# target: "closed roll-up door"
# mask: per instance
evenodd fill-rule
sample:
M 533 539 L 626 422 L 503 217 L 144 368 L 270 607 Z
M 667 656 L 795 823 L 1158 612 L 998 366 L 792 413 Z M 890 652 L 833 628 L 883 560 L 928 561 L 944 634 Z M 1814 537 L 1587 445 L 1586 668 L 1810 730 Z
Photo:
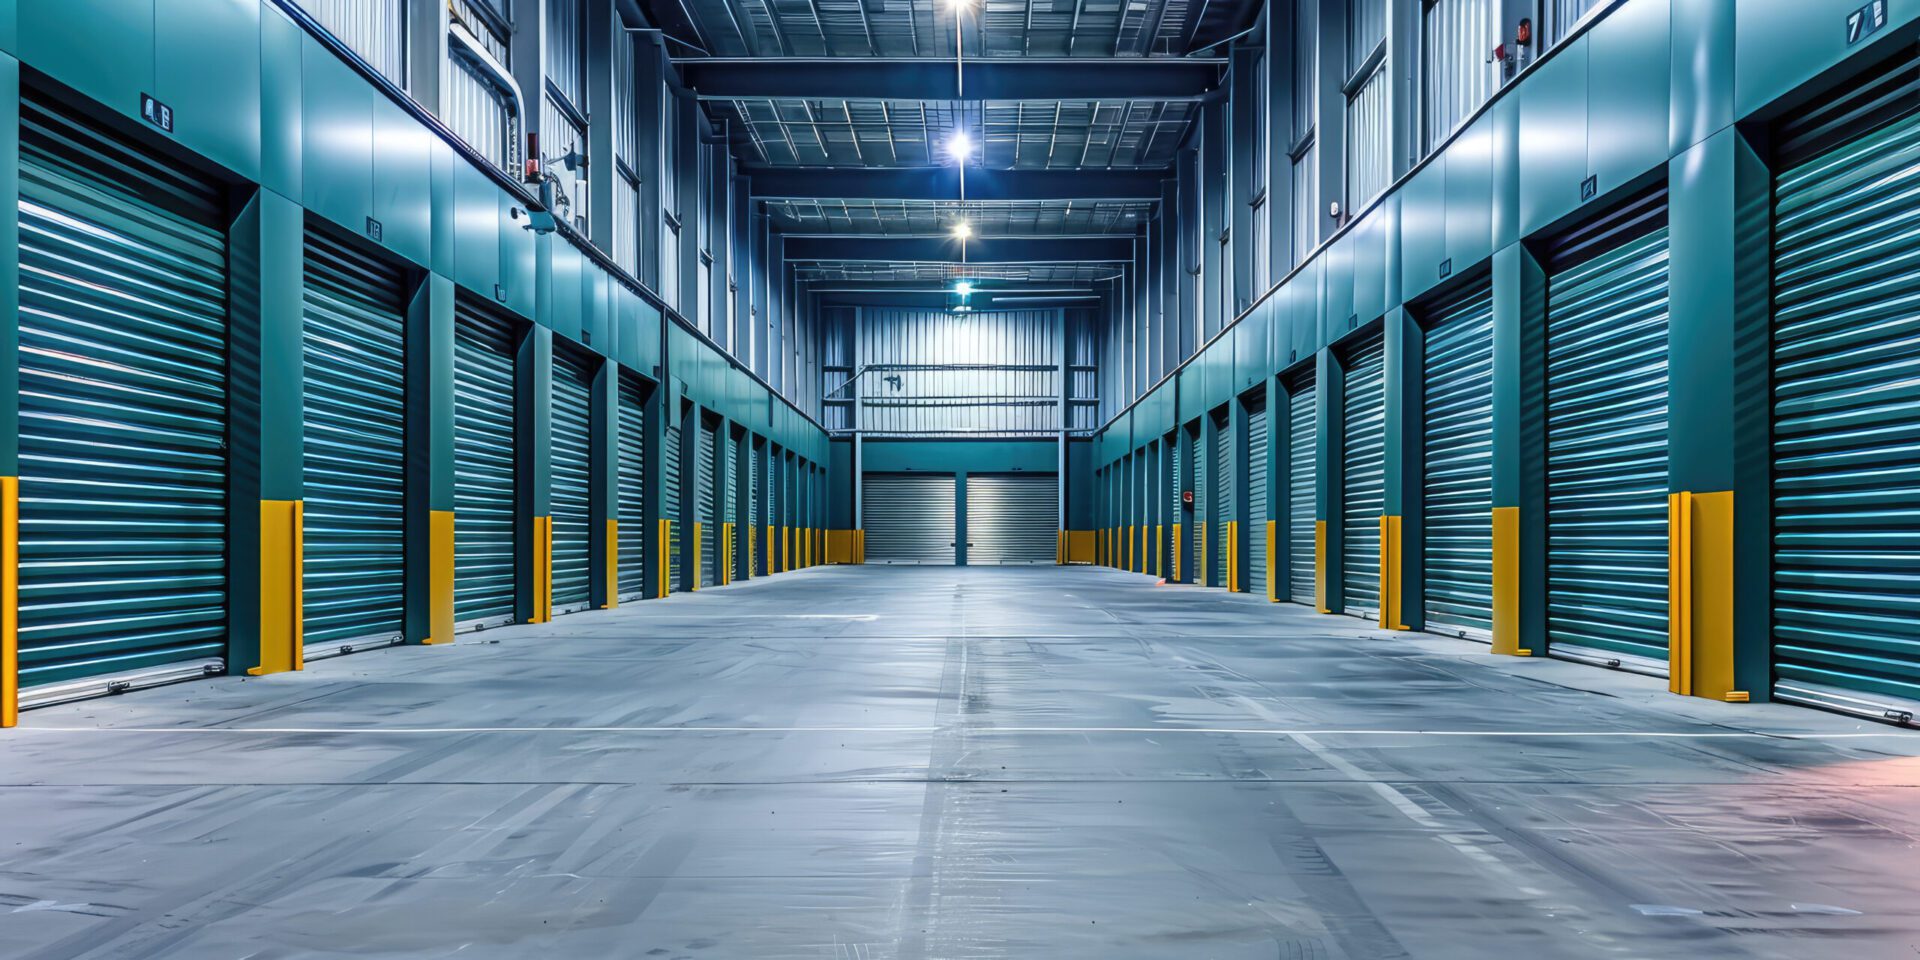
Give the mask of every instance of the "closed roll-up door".
M 624 374 L 619 382 L 618 483 L 618 589 L 622 600 L 644 596 L 646 591 L 646 552 L 656 533 L 648 528 L 646 513 L 645 446 L 645 396 L 642 384 Z
M 135 685 L 220 672 L 227 645 L 226 517 L 227 513 L 227 253 L 223 189 L 30 96 L 20 102 L 19 265 L 19 679 L 26 702 L 104 691 L 104 674 Z
M 1189 533 L 1189 582 L 1202 583 L 1206 582 L 1204 559 L 1206 537 L 1202 525 L 1205 518 L 1205 505 L 1208 495 L 1202 484 L 1204 478 L 1202 470 L 1201 434 L 1197 429 L 1189 433 L 1186 450 L 1189 465 L 1188 488 L 1194 493 L 1194 503 L 1186 510 L 1186 522 Z
M 680 522 L 682 493 L 681 482 L 683 451 L 681 447 L 681 429 L 676 415 L 668 425 L 664 448 L 665 452 L 663 467 L 665 519 L 672 522 L 667 547 L 669 570 L 669 590 L 676 591 L 685 589 L 681 567 L 681 539 L 684 532 Z
M 1343 477 L 1342 506 L 1342 592 L 1346 614 L 1376 620 L 1379 612 L 1380 530 L 1378 525 L 1384 509 L 1385 425 L 1383 341 L 1377 332 L 1353 348 L 1345 358 L 1342 461 Z
M 1843 141 L 1786 160 L 1775 184 L 1773 366 L 1773 664 L 1775 697 L 1884 718 L 1920 713 L 1920 471 L 1920 246 L 1920 116 L 1893 117 L 1857 108 L 1872 99 L 1913 110 L 1920 101 L 1920 83 L 1910 59 L 1886 75 L 1869 79 L 1832 104 L 1808 113 L 1811 121 L 1836 116 L 1871 116 L 1879 126 L 1847 131 Z
M 1554 270 L 1549 277 L 1547 339 L 1547 404 L 1548 636 L 1550 654 L 1664 673 L 1668 639 L 1668 262 L 1666 229 L 1662 227 L 1577 264 Z
M 766 522 L 770 539 L 767 545 L 766 567 L 770 573 L 781 572 L 779 549 L 780 527 L 784 521 L 781 511 L 784 500 L 781 485 L 783 480 L 782 455 L 777 449 L 771 449 L 766 462 L 769 470 L 767 487 L 768 497 Z
M 1232 435 L 1228 421 L 1223 419 L 1216 422 L 1214 450 L 1213 491 L 1214 500 L 1213 545 L 1211 549 L 1213 567 L 1209 585 L 1225 588 L 1229 585 L 1227 574 L 1229 558 L 1229 523 L 1236 518 L 1232 482 Z
M 966 515 L 969 547 L 967 561 L 969 565 L 1055 563 L 1057 544 L 1058 516 L 1058 475 L 1037 474 L 968 474 Z
M 516 483 L 514 333 L 511 321 L 486 308 L 456 301 L 455 344 L 455 618 L 460 627 L 511 623 L 515 610 L 515 531 Z
M 405 434 L 404 319 L 407 291 L 404 270 L 310 227 L 305 240 L 303 353 L 304 376 L 303 617 L 307 660 L 402 640 L 404 627 L 405 529 Z
M 700 581 L 703 586 L 710 586 L 718 582 L 715 573 L 717 565 L 716 536 L 716 524 L 713 509 L 718 486 L 716 479 L 716 448 L 714 430 L 708 423 L 702 421 L 698 430 L 696 518 L 701 525 L 700 552 Z
M 764 471 L 763 464 L 764 450 L 755 446 L 750 451 L 748 462 L 749 473 L 747 487 L 749 500 L 747 508 L 747 529 L 742 532 L 743 547 L 749 559 L 749 575 L 760 576 L 763 572 L 760 555 L 764 552 L 764 532 L 765 523 L 763 497 L 760 487 L 760 478 Z
M 736 454 L 739 448 L 737 438 L 730 438 L 720 467 L 723 506 L 719 524 L 735 524 L 734 541 L 735 568 L 727 570 L 727 575 L 730 580 L 736 576 L 738 559 L 741 555 L 739 522 L 738 472 L 742 469 Z
M 1317 439 L 1316 404 L 1313 377 L 1309 374 L 1298 378 L 1289 385 L 1288 537 L 1289 541 L 1289 591 L 1292 602 L 1315 605 L 1317 549 L 1316 500 Z
M 550 504 L 552 523 L 552 602 L 555 615 L 586 609 L 590 603 L 590 553 L 589 532 L 591 520 L 589 485 L 591 446 L 590 419 L 591 399 L 590 376 L 586 358 L 556 345 L 553 355 L 551 406 Z
M 1261 400 L 1248 410 L 1248 504 L 1246 521 L 1247 589 L 1251 594 L 1263 598 L 1268 596 L 1267 514 L 1268 442 L 1267 434 L 1268 418 L 1265 402 Z
M 956 515 L 956 483 L 954 475 L 890 474 L 865 474 L 863 481 L 862 510 L 868 563 L 906 563 L 951 564 L 955 563 Z
M 1492 417 L 1493 327 L 1491 289 L 1480 285 L 1467 294 L 1434 310 L 1425 338 L 1424 413 L 1424 610 L 1427 629 L 1489 640 L 1492 628 Z
M 1175 564 L 1179 548 L 1179 538 L 1174 526 L 1186 524 L 1181 494 L 1182 486 L 1182 444 L 1177 433 L 1163 443 L 1163 448 L 1167 450 L 1171 460 L 1168 476 L 1170 480 L 1166 498 L 1167 522 L 1165 531 L 1168 562 L 1165 575 L 1171 579 L 1175 573 Z M 1181 570 L 1181 573 L 1190 575 L 1190 571 Z

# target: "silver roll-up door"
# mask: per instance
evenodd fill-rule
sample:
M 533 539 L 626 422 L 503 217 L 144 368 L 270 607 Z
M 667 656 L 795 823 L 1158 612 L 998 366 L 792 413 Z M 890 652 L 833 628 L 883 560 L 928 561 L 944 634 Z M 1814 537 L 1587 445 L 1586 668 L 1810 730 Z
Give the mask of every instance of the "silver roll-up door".
M 863 479 L 862 510 L 868 563 L 902 563 L 953 564 L 956 560 L 956 480 L 953 475 L 867 473 Z
M 1342 592 L 1346 614 L 1372 620 L 1379 616 L 1380 519 L 1383 514 L 1385 485 L 1385 421 L 1383 341 L 1380 334 L 1375 332 L 1349 350 L 1344 358 L 1342 473 Z
M 621 600 L 640 598 L 646 594 L 646 552 L 655 535 L 650 529 L 646 512 L 645 447 L 646 416 L 644 386 L 629 374 L 623 374 L 618 383 L 618 536 L 617 547 L 619 596 Z
M 1227 573 L 1229 562 L 1229 523 L 1236 518 L 1232 484 L 1233 476 L 1231 456 L 1232 446 L 1232 434 L 1228 418 L 1216 420 L 1212 482 L 1215 512 L 1212 527 L 1213 542 L 1211 547 L 1212 573 L 1208 585 L 1226 588 L 1229 584 Z
M 303 608 L 306 660 L 402 642 L 405 600 L 405 422 L 404 320 L 408 284 L 404 270 L 310 225 L 305 239 L 303 355 L 304 377 Z
M 591 517 L 589 484 L 591 453 L 590 413 L 591 407 L 591 375 L 587 358 L 557 343 L 552 355 L 549 507 L 552 520 L 552 603 L 555 616 L 585 609 L 590 605 L 590 529 Z
M 664 443 L 663 471 L 664 491 L 664 519 L 670 521 L 667 548 L 669 571 L 668 590 L 673 591 L 685 590 L 686 586 L 682 579 L 681 558 L 681 541 L 684 531 L 681 524 L 682 488 L 682 461 L 685 455 L 681 445 L 682 430 L 677 412 L 671 414 Z
M 1165 494 L 1167 521 L 1164 533 L 1168 560 L 1164 575 L 1173 580 L 1180 544 L 1176 526 L 1184 524 L 1182 497 L 1182 458 L 1181 451 L 1184 446 L 1177 432 L 1162 443 L 1170 459 L 1168 474 L 1169 482 Z
M 1189 539 L 1189 583 L 1204 583 L 1206 579 L 1204 559 L 1206 537 L 1202 525 L 1205 518 L 1205 505 L 1209 497 L 1203 485 L 1205 479 L 1202 467 L 1201 432 L 1196 428 L 1188 433 L 1185 446 L 1188 468 L 1185 489 L 1193 493 L 1193 503 L 1186 506 L 1185 521 Z
M 1555 267 L 1548 280 L 1546 405 L 1548 565 L 1547 604 L 1549 652 L 1555 656 L 1603 661 L 1651 673 L 1664 673 L 1668 639 L 1668 232 L 1662 227 L 1571 265 Z
M 764 575 L 764 531 L 765 527 L 764 496 L 760 485 L 764 470 L 764 446 L 752 446 L 748 459 L 748 491 L 749 501 L 747 510 L 748 528 L 742 535 L 749 562 L 749 576 Z
M 1289 589 L 1292 602 L 1310 605 L 1316 604 L 1317 525 L 1316 521 L 1317 441 L 1316 402 L 1313 376 L 1310 372 L 1294 379 L 1288 386 L 1289 429 L 1288 495 Z
M 1920 305 L 1920 116 L 1920 83 L 1911 58 L 1862 79 L 1831 101 L 1806 112 L 1800 125 L 1821 132 L 1849 119 L 1858 126 L 1833 132 L 1837 143 L 1809 143 L 1787 155 L 1775 182 L 1773 370 L 1773 696 L 1881 718 L 1920 716 Z M 1797 128 L 1782 140 L 1797 147 Z M 1889 116 L 1888 105 L 1908 113 Z
M 515 339 L 513 322 L 489 308 L 461 299 L 455 307 L 455 618 L 460 628 L 511 623 L 515 612 L 516 510 Z
M 19 526 L 18 669 L 24 703 L 103 693 L 109 683 L 141 685 L 222 671 L 227 643 L 227 251 L 224 189 L 62 109 L 28 95 L 19 102 Z
M 966 515 L 969 547 L 967 561 L 970 565 L 1055 563 L 1057 546 L 1059 486 L 1057 474 L 969 474 L 967 478 L 967 498 Z
M 722 512 L 719 524 L 735 524 L 733 538 L 734 566 L 727 571 L 728 579 L 735 579 L 743 549 L 739 541 L 742 535 L 739 514 L 740 503 L 738 494 L 739 472 L 742 468 L 737 455 L 739 441 L 737 437 L 727 439 L 727 446 L 721 457 L 720 472 L 722 488 Z
M 1433 310 L 1425 337 L 1423 414 L 1424 612 L 1427 629 L 1484 640 L 1492 638 L 1492 444 L 1493 315 L 1491 287 L 1478 285 Z
M 769 450 L 767 464 L 769 469 L 767 488 L 768 495 L 767 510 L 767 551 L 766 566 L 769 573 L 782 571 L 779 539 L 781 535 L 780 527 L 785 523 L 782 511 L 784 500 L 782 485 L 784 478 L 783 463 L 784 456 L 776 447 Z
M 699 545 L 700 553 L 700 582 L 702 586 L 710 586 L 718 582 L 715 575 L 717 567 L 715 499 L 718 494 L 715 430 L 710 423 L 703 421 L 699 424 L 696 462 L 697 478 L 695 501 L 696 510 L 695 518 L 701 526 Z
M 1268 414 L 1264 399 L 1260 399 L 1248 409 L 1248 486 L 1246 526 L 1247 591 L 1260 599 L 1268 597 L 1268 498 L 1267 491 L 1268 469 Z

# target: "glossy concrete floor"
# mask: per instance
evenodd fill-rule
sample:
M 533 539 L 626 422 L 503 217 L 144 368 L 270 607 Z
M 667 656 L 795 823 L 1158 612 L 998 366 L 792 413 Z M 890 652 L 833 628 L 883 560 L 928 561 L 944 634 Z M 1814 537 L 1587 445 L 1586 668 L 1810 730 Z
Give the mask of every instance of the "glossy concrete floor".
M 1360 622 L 1100 569 L 829 568 L 463 638 L 455 645 L 369 652 L 267 679 L 220 679 L 31 712 L 0 744 L 0 957 L 921 958 L 1913 958 L 1920 949 L 1920 735 L 1789 706 L 1729 706 L 1670 697 L 1659 682 L 1566 663 L 1492 658 L 1473 642 L 1372 631 Z

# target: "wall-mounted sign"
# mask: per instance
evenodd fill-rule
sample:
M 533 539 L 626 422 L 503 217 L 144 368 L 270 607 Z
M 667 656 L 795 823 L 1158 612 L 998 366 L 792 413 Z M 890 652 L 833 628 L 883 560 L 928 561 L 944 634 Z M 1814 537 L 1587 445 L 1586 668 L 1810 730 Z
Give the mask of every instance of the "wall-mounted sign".
M 1887 18 L 1886 0 L 1873 0 L 1870 3 L 1849 14 L 1846 19 L 1846 33 L 1848 45 L 1856 44 L 1885 26 Z
M 160 102 L 149 94 L 141 93 L 140 110 L 142 118 L 165 132 L 172 133 L 174 129 L 173 113 L 170 107 Z
M 1182 490 L 1182 503 L 1189 506 L 1194 504 L 1195 500 L 1195 496 L 1193 490 Z

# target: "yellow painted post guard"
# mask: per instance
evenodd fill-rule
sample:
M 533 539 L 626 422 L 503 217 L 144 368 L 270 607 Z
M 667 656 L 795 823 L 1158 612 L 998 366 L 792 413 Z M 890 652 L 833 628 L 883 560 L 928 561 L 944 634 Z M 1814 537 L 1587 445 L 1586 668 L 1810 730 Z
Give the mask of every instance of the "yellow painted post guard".
M 1398 516 L 1384 515 L 1380 518 L 1379 628 L 1397 630 L 1410 630 L 1401 620 L 1402 567 L 1403 563 L 1402 544 L 1402 518 Z
M 550 622 L 552 618 L 552 517 L 534 517 L 533 574 L 533 613 L 529 622 L 534 623 Z
M 1181 560 L 1183 552 L 1178 549 L 1183 525 L 1179 523 L 1173 524 L 1172 541 L 1174 547 L 1171 567 L 1172 571 L 1171 580 L 1175 582 L 1179 582 L 1181 575 Z
M 1154 575 L 1164 578 L 1165 574 L 1165 548 L 1164 529 L 1163 525 L 1156 524 L 1153 529 L 1153 541 Z
M 1243 590 L 1241 575 L 1239 552 L 1240 538 L 1239 522 L 1235 520 L 1227 523 L 1227 564 L 1227 588 L 1231 593 Z
M 606 525 L 606 533 L 604 551 L 604 568 L 606 601 L 602 606 L 603 610 L 618 607 L 618 543 L 619 529 L 617 520 L 610 518 L 605 521 Z
M 1332 613 L 1328 604 L 1326 555 L 1327 549 L 1327 526 L 1325 520 L 1315 520 L 1315 601 L 1317 613 Z
M 19 618 L 19 479 L 15 476 L 0 477 L 0 728 L 17 726 L 19 699 L 18 650 Z
M 661 518 L 658 522 L 658 539 L 656 544 L 657 558 L 658 583 L 657 596 L 662 597 L 668 596 L 671 591 L 671 545 L 674 532 L 673 528 L 675 520 Z
M 447 510 L 436 510 L 430 512 L 430 540 L 429 635 L 425 642 L 430 644 L 447 643 L 454 640 L 455 512 Z
M 1734 688 L 1733 589 L 1733 543 L 1734 493 L 1729 491 L 1696 494 L 1686 491 L 1669 494 L 1669 690 L 1673 693 L 1731 702 L 1748 702 L 1750 693 Z
M 696 520 L 692 522 L 692 550 L 689 574 L 691 582 L 691 591 L 699 591 L 702 586 L 701 578 L 703 566 L 703 522 Z
M 1265 523 L 1266 531 L 1265 546 L 1266 546 L 1264 559 L 1268 592 L 1268 598 L 1270 602 L 1279 602 L 1275 572 L 1277 549 L 1276 541 L 1277 521 L 1267 519 Z
M 1520 593 L 1519 570 L 1520 538 L 1519 507 L 1493 507 L 1492 524 L 1493 574 L 1492 589 L 1493 613 L 1493 635 L 1490 649 L 1495 655 L 1532 656 L 1532 649 L 1520 647 L 1520 622 L 1519 617 Z
M 303 669 L 303 502 L 296 500 L 262 500 L 260 505 L 259 665 L 248 668 L 247 674 L 255 676 Z

